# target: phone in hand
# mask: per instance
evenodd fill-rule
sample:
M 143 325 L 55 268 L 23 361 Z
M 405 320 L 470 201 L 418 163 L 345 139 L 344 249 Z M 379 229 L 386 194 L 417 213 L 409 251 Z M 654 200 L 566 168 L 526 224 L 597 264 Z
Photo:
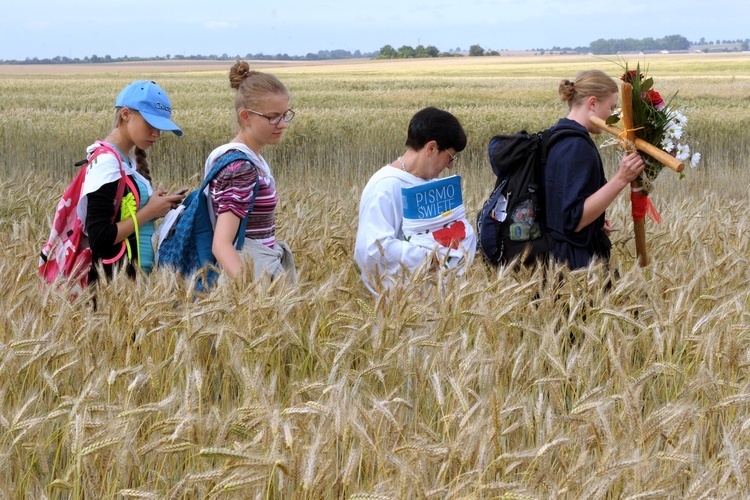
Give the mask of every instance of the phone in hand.
M 188 189 L 183 189 L 174 194 L 179 195 L 183 195 L 187 193 L 188 191 Z

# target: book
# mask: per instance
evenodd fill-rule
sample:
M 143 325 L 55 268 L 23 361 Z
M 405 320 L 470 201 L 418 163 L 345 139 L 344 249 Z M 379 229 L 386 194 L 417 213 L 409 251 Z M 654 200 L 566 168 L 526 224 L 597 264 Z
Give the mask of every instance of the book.
M 462 205 L 461 177 L 457 174 L 437 179 L 415 186 L 401 188 L 404 219 L 417 219 L 415 220 L 431 219 L 447 214 L 452 210 Z

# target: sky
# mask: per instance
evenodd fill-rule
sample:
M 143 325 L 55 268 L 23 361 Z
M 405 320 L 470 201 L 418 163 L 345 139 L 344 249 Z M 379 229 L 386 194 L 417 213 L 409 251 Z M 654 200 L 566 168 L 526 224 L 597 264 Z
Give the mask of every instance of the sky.
M 397 49 L 401 46 L 434 45 L 442 52 L 479 44 L 486 50 L 515 50 L 586 46 L 597 39 L 662 37 L 679 34 L 694 42 L 750 38 L 750 3 L 746 0 L 478 0 L 269 0 L 263 2 L 252 0 L 0 0 L 0 60 L 13 60 L 66 56 L 72 58 L 89 56 L 134 57 L 208 55 L 285 54 L 302 56 L 324 50 L 376 52 L 387 43 Z

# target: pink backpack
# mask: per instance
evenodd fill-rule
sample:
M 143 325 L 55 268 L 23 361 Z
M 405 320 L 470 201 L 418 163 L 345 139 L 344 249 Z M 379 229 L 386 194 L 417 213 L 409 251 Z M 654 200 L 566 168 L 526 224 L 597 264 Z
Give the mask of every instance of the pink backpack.
M 130 186 L 131 190 L 135 189 L 123 169 L 123 160 L 119 152 L 107 143 L 97 142 L 98 145 L 66 190 L 57 206 L 49 238 L 41 250 L 38 270 L 38 274 L 48 283 L 53 283 L 61 279 L 69 279 L 74 287 L 85 288 L 88 283 L 88 276 L 92 263 L 92 255 L 82 222 L 77 215 L 77 208 L 88 167 L 99 155 L 108 153 L 113 155 L 118 159 L 121 177 L 117 187 L 115 203 L 115 214 L 119 209 L 126 183 Z M 123 240 L 121 249 L 116 257 L 102 261 L 107 264 L 115 262 L 124 255 L 126 246 Z

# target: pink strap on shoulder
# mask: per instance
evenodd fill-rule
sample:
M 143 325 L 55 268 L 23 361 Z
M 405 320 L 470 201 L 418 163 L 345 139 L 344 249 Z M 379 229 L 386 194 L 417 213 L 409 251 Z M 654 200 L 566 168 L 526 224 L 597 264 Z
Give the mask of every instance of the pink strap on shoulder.
M 96 141 L 97 146 L 89 159 L 89 163 L 98 156 L 104 153 L 112 153 L 118 160 L 121 177 L 118 183 L 115 201 L 115 213 L 112 219 L 112 223 L 115 223 L 116 214 L 120 207 L 126 184 L 129 186 L 136 200 L 136 206 L 140 206 L 140 194 L 137 188 L 133 184 L 125 172 L 123 166 L 123 159 L 118 150 L 107 143 L 102 141 Z M 103 264 L 111 264 L 118 261 L 124 256 L 126 249 L 126 243 L 124 239 L 117 255 L 110 259 L 102 259 Z

